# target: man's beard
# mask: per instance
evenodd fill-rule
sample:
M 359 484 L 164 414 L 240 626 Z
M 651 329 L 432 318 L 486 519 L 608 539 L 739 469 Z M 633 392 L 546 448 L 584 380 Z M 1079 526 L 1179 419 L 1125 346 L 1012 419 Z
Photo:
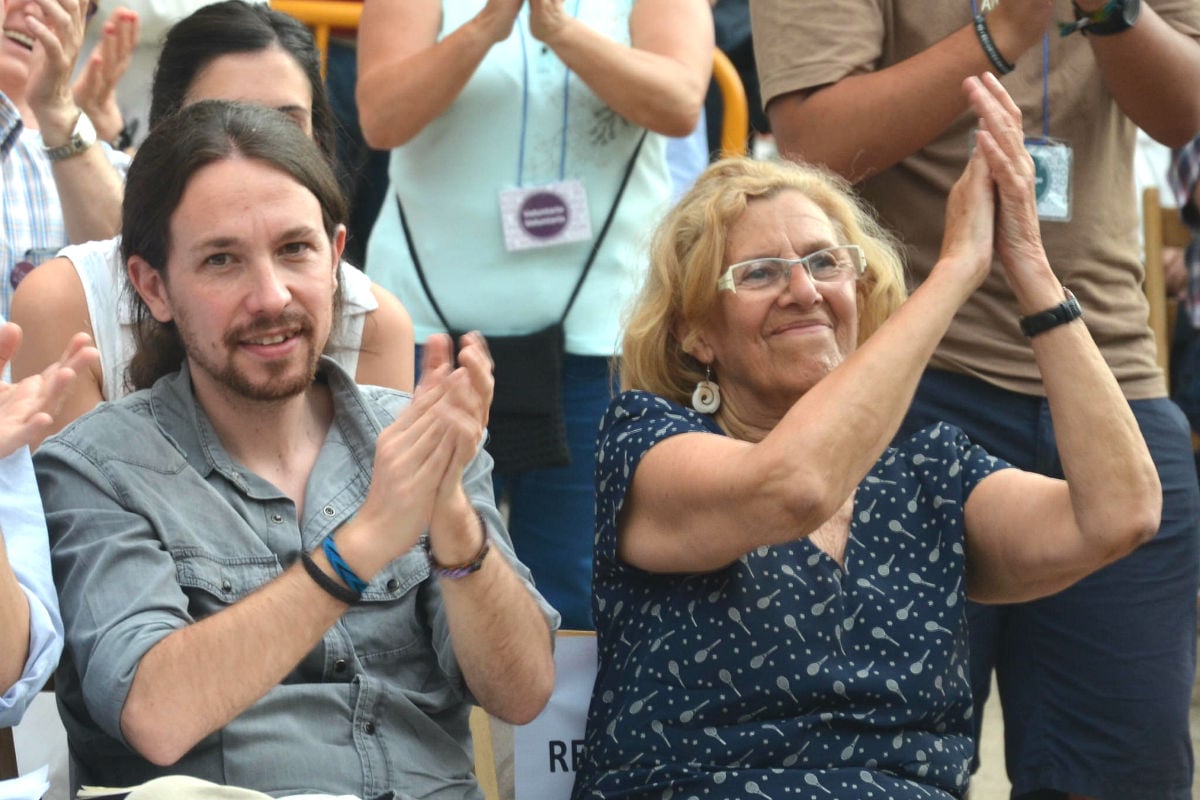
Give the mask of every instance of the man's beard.
M 181 337 L 190 362 L 207 373 L 229 393 L 254 402 L 273 402 L 288 399 L 305 391 L 314 381 L 321 353 L 313 341 L 314 322 L 309 315 L 299 310 L 285 313 L 273 319 L 259 321 L 227 333 L 222 342 L 229 357 L 219 364 L 208 353 L 195 346 L 185 330 L 186 323 L 180 327 Z M 265 380 L 255 381 L 235 364 L 235 355 L 240 347 L 240 343 L 263 333 L 283 328 L 297 328 L 292 337 L 302 340 L 299 350 L 304 358 L 303 369 L 294 370 L 295 356 L 262 364 Z

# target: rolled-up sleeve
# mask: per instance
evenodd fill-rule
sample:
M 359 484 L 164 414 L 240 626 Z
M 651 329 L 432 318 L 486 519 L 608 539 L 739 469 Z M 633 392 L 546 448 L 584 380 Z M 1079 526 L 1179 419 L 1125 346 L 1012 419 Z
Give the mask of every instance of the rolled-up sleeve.
M 29 652 L 21 678 L 0 697 L 0 728 L 15 725 L 32 699 L 55 669 L 62 651 L 63 627 L 51 574 L 46 525 L 28 447 L 0 460 L 0 496 L 4 497 L 3 512 L 0 522 L 9 561 L 28 602 L 30 613 L 30 631 Z
M 120 725 L 121 713 L 141 658 L 161 639 L 190 623 L 188 600 L 177 579 L 174 560 L 162 544 L 150 519 L 136 510 L 137 503 L 109 479 L 103 466 L 60 437 L 44 443 L 35 456 L 36 474 L 46 512 L 54 574 L 67 635 L 63 659 L 73 674 L 66 682 L 62 700 L 68 706 L 82 702 L 88 715 L 108 735 L 124 743 Z M 172 502 L 187 503 L 187 497 L 176 497 Z M 76 682 L 83 697 L 76 696 Z

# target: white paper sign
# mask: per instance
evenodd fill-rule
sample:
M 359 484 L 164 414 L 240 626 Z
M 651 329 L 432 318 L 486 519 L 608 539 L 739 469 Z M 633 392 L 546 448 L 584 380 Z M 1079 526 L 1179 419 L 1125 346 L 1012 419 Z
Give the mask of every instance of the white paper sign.
M 514 788 L 516 797 L 543 800 L 568 800 L 574 781 L 576 768 L 582 756 L 586 718 L 596 674 L 597 646 L 595 635 L 560 635 L 556 638 L 555 651 L 556 682 L 553 693 L 545 709 L 536 719 L 527 725 L 514 727 Z

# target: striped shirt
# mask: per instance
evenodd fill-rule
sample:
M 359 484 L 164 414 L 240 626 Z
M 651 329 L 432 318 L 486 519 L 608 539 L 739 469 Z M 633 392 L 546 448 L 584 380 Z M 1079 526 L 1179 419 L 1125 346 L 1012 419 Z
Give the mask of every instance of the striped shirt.
M 17 285 L 35 266 L 55 256 L 60 248 L 70 244 L 50 160 L 46 157 L 40 133 L 25 126 L 16 107 L 4 94 L 0 92 L 0 256 L 3 273 L 0 277 L 0 314 L 7 319 L 12 295 Z M 112 151 L 107 144 L 102 144 L 111 162 L 123 178 L 130 159 L 123 153 Z

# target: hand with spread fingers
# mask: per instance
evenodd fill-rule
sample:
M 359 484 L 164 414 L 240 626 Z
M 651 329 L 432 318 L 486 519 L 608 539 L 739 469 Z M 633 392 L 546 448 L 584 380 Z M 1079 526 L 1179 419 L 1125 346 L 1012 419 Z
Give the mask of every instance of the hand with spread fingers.
M 99 358 L 99 353 L 91 344 L 91 338 L 84 334 L 78 334 L 70 342 L 58 361 L 50 365 L 40 373 L 28 377 L 14 384 L 0 381 L 0 458 L 8 456 L 22 447 L 38 440 L 52 424 L 64 395 L 64 390 L 77 373 Z M 8 321 L 0 329 L 0 371 L 6 367 L 19 346 L 22 336 L 21 327 Z
M 91 118 L 100 139 L 111 142 L 117 138 L 124 127 L 124 121 L 116 99 L 116 87 L 128 67 L 140 37 L 140 21 L 136 12 L 124 7 L 117 7 L 105 22 L 100 42 L 94 48 L 73 87 L 74 102 Z

